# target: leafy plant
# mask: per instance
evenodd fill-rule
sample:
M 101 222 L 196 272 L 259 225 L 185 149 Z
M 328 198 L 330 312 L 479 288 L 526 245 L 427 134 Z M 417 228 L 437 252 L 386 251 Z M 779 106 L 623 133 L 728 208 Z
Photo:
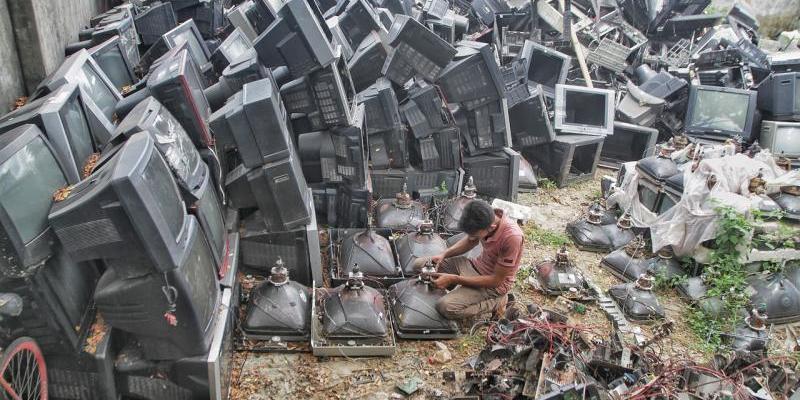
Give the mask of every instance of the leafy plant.
M 526 240 L 541 245 L 559 247 L 571 243 L 570 239 L 563 233 L 556 232 L 542 228 L 532 223 L 525 225 L 524 231 Z
M 689 315 L 689 324 L 696 334 L 705 340 L 710 349 L 717 350 L 722 344 L 721 333 L 732 331 L 739 318 L 739 312 L 749 301 L 745 289 L 747 285 L 744 267 L 740 260 L 743 251 L 750 251 L 750 238 L 753 228 L 752 220 L 730 207 L 721 206 L 716 209 L 719 219 L 719 225 L 715 241 L 715 246 L 710 255 L 710 261 L 705 270 L 706 283 L 708 287 L 707 293 L 709 297 L 718 297 L 722 303 L 721 310 L 709 311 L 701 307 L 695 307 Z
M 552 191 L 557 189 L 557 186 L 554 181 L 546 178 L 538 181 L 538 187 L 546 191 Z
M 684 274 L 670 277 L 667 276 L 665 268 L 659 268 L 656 272 L 654 284 L 654 289 L 658 291 L 663 291 L 671 289 L 684 283 L 688 280 L 688 276 Z

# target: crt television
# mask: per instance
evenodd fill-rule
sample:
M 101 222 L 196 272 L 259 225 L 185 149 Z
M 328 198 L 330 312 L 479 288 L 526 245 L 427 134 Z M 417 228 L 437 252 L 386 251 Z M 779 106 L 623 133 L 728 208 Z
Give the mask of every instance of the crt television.
M 550 97 L 554 96 L 557 83 L 562 85 L 565 81 L 571 65 L 571 57 L 567 55 L 541 45 L 530 40 L 526 40 L 518 57 L 525 60 L 528 81 L 530 86 L 541 85 L 546 96 Z
M 184 43 L 188 43 L 190 51 L 198 65 L 202 66 L 209 62 L 211 55 L 194 21 L 190 19 L 182 23 L 164 34 L 163 37 L 170 48 L 178 46 Z
M 106 321 L 115 328 L 133 335 L 139 343 L 144 357 L 149 360 L 172 360 L 206 353 L 210 345 L 214 318 L 217 314 L 220 292 L 220 287 L 213 259 L 204 236 L 195 221 L 185 233 L 187 250 L 183 252 L 178 264 L 168 271 L 154 271 L 132 274 L 136 271 L 147 271 L 150 266 L 146 261 L 126 258 L 106 260 L 107 269 L 98 282 L 94 294 L 95 305 Z M 178 322 L 173 326 L 164 315 L 166 310 L 170 309 L 170 302 L 164 291 L 173 295 L 174 309 L 173 314 Z
M 241 30 L 235 28 L 221 44 L 212 52 L 211 59 L 214 70 L 220 73 L 229 65 L 239 60 L 256 54 L 251 41 Z
M 602 147 L 601 154 L 600 164 L 607 167 L 618 168 L 623 163 L 631 161 L 637 161 L 651 155 L 654 151 L 659 131 L 652 128 L 616 121 L 614 124 L 614 134 L 606 136 Z
M 761 132 L 759 142 L 762 148 L 768 148 L 773 154 L 791 158 L 800 158 L 800 122 L 763 121 L 761 127 Z
M 460 41 L 458 45 L 455 57 L 439 74 L 437 81 L 448 101 L 452 103 L 459 103 L 472 100 L 480 100 L 500 98 L 504 96 L 505 86 L 498 65 L 494 57 L 494 53 L 489 44 L 470 41 Z
M 193 58 L 189 56 L 188 50 L 184 49 L 168 59 L 161 62 L 148 79 L 147 86 L 153 96 L 165 106 L 181 124 L 197 147 L 209 147 L 214 143 L 207 124 L 211 111 L 210 106 L 204 93 L 203 80 L 198 67 Z
M 118 126 L 115 135 L 122 135 L 129 137 L 139 132 L 146 132 L 153 137 L 156 147 L 163 156 L 174 176 L 182 192 L 187 200 L 196 200 L 195 192 L 202 186 L 207 170 L 199 153 L 186 132 L 180 124 L 164 106 L 153 97 L 149 97 L 135 106 L 132 110 Z
M 94 60 L 118 90 L 122 92 L 125 87 L 130 86 L 139 81 L 134 72 L 135 65 L 127 58 L 127 54 L 121 42 L 120 36 L 114 36 L 106 41 L 93 47 L 88 50 Z
M 45 135 L 52 146 L 65 174 L 69 183 L 77 183 L 82 177 L 82 172 L 86 162 L 95 151 L 96 147 L 93 137 L 101 136 L 106 140 L 110 135 L 110 131 L 104 129 L 100 132 L 92 129 L 92 121 L 105 117 L 94 113 L 92 108 L 87 106 L 92 102 L 85 102 L 85 94 L 76 83 L 71 83 L 60 87 L 50 94 L 25 105 L 0 119 L 0 134 L 15 127 L 25 124 L 35 124 Z
M 289 126 L 288 116 L 281 101 L 277 85 L 271 77 L 248 83 L 243 86 L 241 101 L 241 107 L 236 107 L 227 114 L 226 118 L 231 129 L 243 163 L 248 168 L 255 168 L 267 163 L 286 158 L 292 153 L 292 141 Z
M 693 85 L 691 88 L 685 120 L 685 128 L 687 135 L 706 139 L 722 141 L 728 138 L 739 136 L 747 142 L 753 142 L 752 129 L 757 97 L 756 91 L 732 88 L 700 85 Z
M 285 64 L 294 78 L 298 78 L 333 62 L 334 52 L 330 42 L 332 36 L 314 3 L 303 0 L 288 0 L 278 12 L 278 17 L 253 41 L 260 60 L 267 67 L 274 68 Z
M 29 268 L 37 265 L 51 256 L 54 236 L 46 218 L 53 201 L 53 195 L 57 190 L 66 186 L 67 181 L 51 147 L 42 133 L 35 125 L 22 125 L 0 136 L 0 239 L 4 245 L 0 247 L 0 270 L 4 276 L 22 275 Z
M 117 88 L 87 51 L 83 49 L 66 58 L 59 68 L 43 80 L 31 96 L 32 100 L 53 92 L 57 88 L 67 83 L 75 83 L 80 85 L 87 95 L 109 121 L 114 120 L 115 108 L 122 97 Z
M 177 26 L 177 18 L 172 6 L 172 2 L 156 2 L 139 11 L 135 17 L 134 22 L 143 46 L 150 46 L 158 40 L 165 33 Z
M 50 224 L 65 249 L 74 260 L 111 259 L 140 260 L 160 272 L 172 271 L 179 266 L 188 250 L 188 233 L 198 222 L 187 214 L 176 183 L 168 166 L 156 148 L 154 139 L 148 133 L 140 132 L 127 140 L 117 154 L 90 177 L 73 186 L 65 199 L 54 204 L 49 215 Z
M 796 72 L 776 73 L 771 75 L 759 84 L 758 91 L 758 107 L 772 120 L 781 120 L 800 121 L 800 72 Z
M 613 134 L 614 125 L 615 91 L 611 90 L 569 85 L 556 84 L 555 97 L 555 128 L 560 131 L 580 134 L 601 135 L 609 135 Z

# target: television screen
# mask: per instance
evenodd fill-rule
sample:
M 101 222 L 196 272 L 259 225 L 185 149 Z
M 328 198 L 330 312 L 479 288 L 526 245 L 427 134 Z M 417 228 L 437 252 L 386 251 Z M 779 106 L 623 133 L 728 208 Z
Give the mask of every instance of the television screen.
M 155 145 L 161 153 L 175 177 L 178 184 L 185 193 L 191 195 L 202 185 L 206 171 L 200 155 L 185 130 L 166 108 L 161 105 L 156 99 L 150 97 L 138 103 L 119 125 L 115 133 L 129 137 L 141 131 L 149 133 L 155 141 Z
M 748 105 L 746 101 L 742 101 L 742 96 L 737 94 L 705 91 L 699 91 L 697 95 L 694 114 L 690 123 L 694 126 L 701 129 L 735 131 L 740 131 L 744 129 L 747 118 L 747 111 Z
M 126 54 L 121 46 L 119 36 L 115 36 L 107 41 L 90 49 L 89 52 L 96 62 L 116 88 L 120 91 L 127 86 L 133 85 L 137 79 L 133 72 L 133 66 L 127 58 Z
M 49 221 L 64 247 L 76 261 L 103 258 L 123 258 L 145 260 L 159 271 L 166 271 L 176 268 L 184 254 L 187 237 L 185 233 L 190 219 L 185 213 L 185 206 L 179 194 L 178 187 L 166 163 L 156 149 L 154 141 L 150 135 L 143 132 L 131 136 L 111 160 L 93 174 L 93 179 L 84 180 L 74 186 L 67 197 L 54 205 L 49 216 Z
M 13 246 L 3 246 L 0 251 L 3 255 L 2 259 L 3 273 L 7 274 L 19 267 L 23 268 L 40 262 L 51 254 L 50 243 L 51 237 L 42 234 L 50 229 L 46 217 L 53 202 L 53 192 L 66 186 L 66 179 L 49 145 L 37 127 L 33 125 L 23 125 L 0 136 L 0 222 L 2 229 L 0 236 L 4 242 Z
M 763 121 L 761 133 L 759 140 L 761 146 L 770 150 L 773 154 L 793 158 L 800 158 L 800 122 L 791 122 Z
M 82 87 L 88 96 L 100 109 L 109 121 L 113 119 L 116 104 L 122 98 L 117 89 L 86 50 L 81 50 L 66 59 L 56 71 L 43 80 L 31 97 L 35 99 L 52 92 L 58 87 L 67 83 L 77 83 Z
M 526 68 L 528 80 L 530 85 L 540 84 L 548 96 L 552 96 L 555 90 L 556 85 L 564 83 L 571 64 L 571 58 L 567 55 L 548 48 L 527 39 L 519 56 L 519 58 L 526 60 L 527 64 Z
M 577 86 L 558 84 L 556 88 L 556 105 L 555 128 L 565 132 L 599 135 L 609 135 L 613 133 L 614 112 L 615 104 L 615 92 L 611 90 L 589 88 Z M 596 110 L 591 112 L 586 110 Z
M 235 31 L 218 47 L 230 62 L 236 61 L 241 57 L 254 51 L 251 42 L 240 31 Z
M 745 141 L 751 141 L 751 131 L 755 110 L 756 92 L 747 90 L 710 86 L 695 85 L 691 88 L 686 117 L 686 130 L 689 135 L 719 137 L 723 139 L 737 135 L 742 136 Z
M 183 43 L 188 43 L 189 49 L 196 62 L 201 66 L 205 64 L 209 61 L 210 54 L 193 20 L 189 20 L 182 23 L 170 31 L 164 34 L 166 40 L 170 47 L 180 46 Z

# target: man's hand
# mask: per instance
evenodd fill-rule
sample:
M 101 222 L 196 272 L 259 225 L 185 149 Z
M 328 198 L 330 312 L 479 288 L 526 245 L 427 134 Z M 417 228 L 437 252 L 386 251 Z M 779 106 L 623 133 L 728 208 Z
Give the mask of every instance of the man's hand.
M 443 261 L 445 257 L 444 254 L 441 254 L 430 257 L 430 261 L 431 263 L 438 268 L 439 264 Z
M 432 275 L 434 279 L 433 281 L 435 287 L 442 289 L 447 289 L 457 284 L 459 276 L 458 275 L 443 273 L 436 273 Z

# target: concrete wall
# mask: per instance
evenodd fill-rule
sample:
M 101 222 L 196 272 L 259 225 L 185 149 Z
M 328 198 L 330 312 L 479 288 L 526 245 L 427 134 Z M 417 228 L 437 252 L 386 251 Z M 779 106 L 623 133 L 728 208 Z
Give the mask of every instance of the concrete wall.
M 15 98 L 25 94 L 25 90 L 19 63 L 14 35 L 8 7 L 7 0 L 0 0 L 0 115 L 5 114 L 9 109 Z
M 43 78 L 56 69 L 64 59 L 64 48 L 68 43 L 77 41 L 79 30 L 87 26 L 90 18 L 105 9 L 107 0 L 0 0 L 0 71 L 3 75 L 0 79 L 0 110 L 5 111 L 8 100 L 31 92 Z M 13 30 L 13 37 L 16 44 L 13 57 L 9 47 L 9 30 Z M 20 73 L 22 87 L 9 81 L 20 82 Z

